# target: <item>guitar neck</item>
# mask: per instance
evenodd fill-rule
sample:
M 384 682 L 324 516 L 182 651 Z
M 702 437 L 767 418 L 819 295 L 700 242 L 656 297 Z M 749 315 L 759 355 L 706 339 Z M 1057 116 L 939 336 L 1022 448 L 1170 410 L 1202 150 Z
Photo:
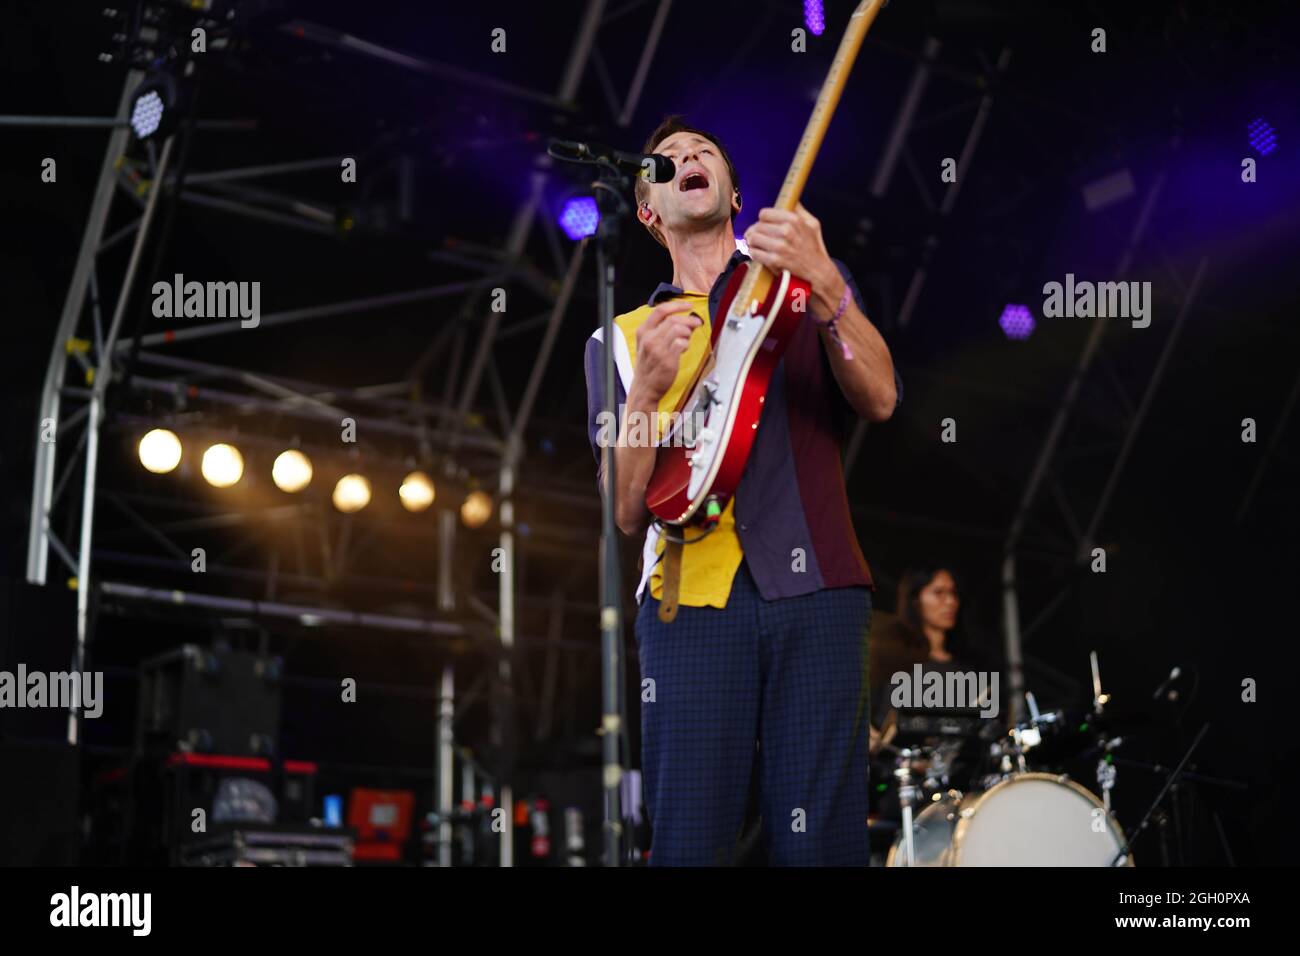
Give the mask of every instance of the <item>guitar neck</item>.
M 825 134 L 866 34 L 886 0 L 861 0 L 851 17 L 817 99 L 773 208 L 792 211 L 797 207 Z M 750 268 L 734 301 L 743 308 L 750 303 L 760 280 L 773 278 L 765 268 Z

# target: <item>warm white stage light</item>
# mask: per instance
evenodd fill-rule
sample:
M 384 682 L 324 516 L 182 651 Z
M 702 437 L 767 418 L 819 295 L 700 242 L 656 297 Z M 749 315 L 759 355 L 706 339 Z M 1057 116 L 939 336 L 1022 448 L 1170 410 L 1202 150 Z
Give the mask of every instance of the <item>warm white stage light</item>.
M 460 511 L 463 523 L 470 528 L 477 528 L 486 523 L 491 516 L 493 507 L 492 497 L 479 489 L 469 494 L 462 505 Z
M 234 485 L 241 479 L 244 468 L 242 454 L 233 446 L 222 442 L 211 446 L 203 453 L 201 471 L 205 479 L 215 487 L 224 488 Z
M 433 483 L 427 475 L 420 471 L 413 471 L 405 477 L 399 489 L 399 496 L 404 507 L 410 512 L 421 512 L 427 509 L 433 502 L 435 498 L 435 491 Z
M 275 485 L 283 491 L 290 493 L 299 492 L 309 484 L 313 475 L 313 468 L 307 456 L 300 451 L 291 449 L 283 452 L 274 460 L 272 471 L 272 477 Z
M 156 474 L 163 474 L 173 471 L 179 463 L 182 455 L 182 446 L 176 434 L 166 429 L 158 428 L 150 431 L 143 436 L 138 445 L 138 455 L 143 466 L 149 471 Z
M 371 499 L 371 485 L 367 478 L 357 474 L 348 474 L 339 479 L 333 492 L 332 501 L 337 510 L 344 513 L 352 513 L 360 511 L 368 505 Z

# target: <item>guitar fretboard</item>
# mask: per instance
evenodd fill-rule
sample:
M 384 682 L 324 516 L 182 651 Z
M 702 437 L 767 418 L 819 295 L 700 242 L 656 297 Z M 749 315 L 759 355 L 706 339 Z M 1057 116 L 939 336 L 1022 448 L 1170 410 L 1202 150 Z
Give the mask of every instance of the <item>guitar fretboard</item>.
M 867 32 L 885 0 L 861 0 L 853 14 L 825 79 L 773 208 L 793 211 L 798 204 L 832 116 L 837 106 L 847 78 Z M 766 276 L 770 280 L 771 276 L 765 268 L 758 266 L 749 269 L 733 301 L 732 314 L 744 314 L 754 305 L 755 291 L 761 279 Z

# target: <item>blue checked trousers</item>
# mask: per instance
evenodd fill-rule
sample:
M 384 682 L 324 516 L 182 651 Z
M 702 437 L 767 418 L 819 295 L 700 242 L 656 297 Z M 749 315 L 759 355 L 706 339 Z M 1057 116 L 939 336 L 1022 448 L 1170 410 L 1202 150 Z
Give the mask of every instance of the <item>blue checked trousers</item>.
M 828 589 L 802 596 L 768 601 L 761 597 L 745 562 L 741 562 L 725 609 L 680 606 L 674 622 L 658 621 L 658 601 L 646 592 L 635 625 L 641 668 L 642 775 L 652 834 L 650 865 L 729 865 L 734 862 L 752 779 L 757 778 L 764 833 L 772 865 L 869 866 L 867 634 L 871 616 L 871 594 L 866 587 Z

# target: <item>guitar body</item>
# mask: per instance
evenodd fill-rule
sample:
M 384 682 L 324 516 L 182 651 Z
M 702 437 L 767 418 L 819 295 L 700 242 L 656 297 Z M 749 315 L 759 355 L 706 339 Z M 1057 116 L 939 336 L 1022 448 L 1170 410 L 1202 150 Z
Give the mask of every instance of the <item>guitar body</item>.
M 711 524 L 726 507 L 740 481 L 757 432 L 768 386 L 776 367 L 799 322 L 807 321 L 811 297 L 809 284 L 787 272 L 775 277 L 752 262 L 737 265 L 723 294 L 711 336 L 712 350 L 660 445 L 654 471 L 647 486 L 646 503 L 653 514 L 667 524 Z M 750 269 L 758 269 L 749 309 L 736 301 Z

